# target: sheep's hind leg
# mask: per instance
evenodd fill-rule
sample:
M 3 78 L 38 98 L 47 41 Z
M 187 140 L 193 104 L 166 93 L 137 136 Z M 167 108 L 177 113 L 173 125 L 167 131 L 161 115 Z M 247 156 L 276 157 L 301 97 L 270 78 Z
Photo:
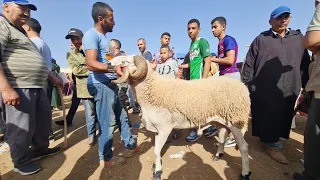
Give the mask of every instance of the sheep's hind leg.
M 153 176 L 153 180 L 161 180 L 162 170 L 161 152 L 162 149 L 166 141 L 172 130 L 172 128 L 167 128 L 166 130 L 162 130 L 156 135 L 155 139 L 155 143 L 154 152 L 156 156 L 155 169 Z
M 234 126 L 231 126 L 230 129 L 234 136 L 236 142 L 239 148 L 241 154 L 242 164 L 242 173 L 240 179 L 241 180 L 249 180 L 249 178 L 251 174 L 249 166 L 248 148 L 248 145 L 244 138 L 244 135 L 242 134 L 240 129 Z
M 226 128 L 221 128 L 219 131 L 219 138 L 217 139 L 218 143 L 218 149 L 216 154 L 213 159 L 215 161 L 217 161 L 221 159 L 224 154 L 224 149 L 225 141 L 228 136 L 228 132 Z

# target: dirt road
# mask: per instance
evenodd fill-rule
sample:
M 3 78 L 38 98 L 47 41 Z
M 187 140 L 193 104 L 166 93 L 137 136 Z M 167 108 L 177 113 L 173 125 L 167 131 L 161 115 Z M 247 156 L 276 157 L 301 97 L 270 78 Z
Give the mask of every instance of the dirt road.
M 95 180 L 149 180 L 152 176 L 151 168 L 155 158 L 153 151 L 154 135 L 143 128 L 139 129 L 138 136 L 138 143 L 147 148 L 147 152 L 129 159 L 124 166 L 110 169 L 100 167 L 99 165 L 97 144 L 90 148 L 86 143 L 87 134 L 86 130 L 83 105 L 81 105 L 74 119 L 72 127 L 68 128 L 68 149 L 61 153 L 55 156 L 43 159 L 38 162 L 43 170 L 34 175 L 24 177 L 12 171 L 13 165 L 9 154 L 2 155 L 0 165 L 2 180 L 74 180 L 84 180 L 88 179 Z M 185 130 L 180 139 L 175 140 L 163 148 L 163 174 L 161 178 L 171 180 L 218 180 L 223 179 L 232 180 L 236 180 L 241 171 L 241 165 L 240 152 L 235 150 L 235 148 L 227 148 L 223 160 L 215 162 L 210 159 L 217 149 L 214 145 L 215 138 L 207 138 L 203 137 L 195 143 L 190 143 L 185 140 L 190 130 Z M 288 165 L 281 165 L 270 158 L 266 153 L 257 138 L 251 136 L 251 130 L 246 134 L 245 138 L 249 144 L 249 149 L 250 165 L 252 173 L 251 180 L 291 180 L 293 173 L 303 171 L 303 166 L 300 160 L 303 156 L 303 131 L 305 127 L 305 118 L 299 117 L 296 122 L 297 128 L 292 132 L 289 140 L 283 140 L 285 150 L 285 154 L 291 163 Z M 58 127 L 53 122 L 53 126 L 57 139 L 51 146 L 63 146 L 63 134 L 62 127 Z M 118 130 L 114 136 L 114 154 L 118 154 L 124 151 Z M 183 159 L 170 159 L 168 155 L 177 153 L 183 151 L 186 153 Z M 53 112 L 53 121 L 62 119 L 62 111 Z M 131 120 L 135 123 L 140 123 L 140 115 L 129 114 Z M 70 105 L 70 97 L 66 97 L 66 102 L 68 108 Z

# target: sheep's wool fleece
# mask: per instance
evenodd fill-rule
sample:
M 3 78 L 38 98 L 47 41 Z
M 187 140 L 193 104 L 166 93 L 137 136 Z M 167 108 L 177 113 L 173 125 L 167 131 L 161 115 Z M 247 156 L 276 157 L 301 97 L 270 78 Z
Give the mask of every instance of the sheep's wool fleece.
M 178 112 L 185 116 L 188 120 L 192 121 L 197 125 L 203 125 L 207 123 L 206 120 L 211 117 L 218 116 L 225 119 L 225 125 L 229 122 L 239 128 L 247 130 L 250 110 L 250 99 L 248 89 L 243 83 L 238 80 L 226 77 L 220 77 L 205 79 L 188 81 L 177 79 L 171 79 L 166 77 L 162 77 L 154 73 L 149 72 L 145 81 L 142 86 L 138 87 L 143 94 L 139 95 L 145 102 L 154 106 L 167 108 L 171 112 Z

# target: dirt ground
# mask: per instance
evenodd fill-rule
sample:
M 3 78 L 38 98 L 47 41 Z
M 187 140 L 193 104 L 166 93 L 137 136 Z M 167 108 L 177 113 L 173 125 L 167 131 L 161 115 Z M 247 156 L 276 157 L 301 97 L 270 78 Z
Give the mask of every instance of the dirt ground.
M 99 166 L 98 153 L 98 144 L 90 148 L 86 142 L 87 135 L 83 105 L 80 105 L 74 119 L 72 127 L 68 128 L 68 148 L 62 152 L 54 156 L 45 158 L 38 161 L 43 170 L 38 173 L 30 176 L 23 177 L 12 171 L 13 167 L 9 153 L 1 156 L 0 166 L 1 178 L 3 180 L 64 180 L 84 180 L 88 179 L 93 180 L 149 180 L 152 176 L 151 168 L 155 158 L 153 151 L 154 139 L 154 134 L 141 127 L 138 132 L 138 143 L 142 146 L 146 147 L 146 152 L 140 155 L 128 159 L 125 165 L 121 167 L 109 169 Z M 190 131 L 185 129 L 182 134 L 181 138 L 165 145 L 162 152 L 163 156 L 163 170 L 162 179 L 169 180 L 237 180 L 241 170 L 241 163 L 240 152 L 232 148 L 227 148 L 223 159 L 215 162 L 211 160 L 211 155 L 215 153 L 218 147 L 214 146 L 215 138 L 207 138 L 203 137 L 195 143 L 189 143 L 185 139 Z M 291 132 L 290 140 L 283 140 L 285 150 L 285 154 L 291 163 L 288 165 L 283 165 L 276 162 L 267 155 L 257 138 L 251 136 L 251 131 L 247 132 L 245 138 L 249 145 L 250 168 L 252 173 L 251 180 L 291 180 L 293 173 L 303 171 L 303 166 L 300 160 L 303 156 L 303 131 L 305 127 L 305 119 L 299 116 L 296 122 L 297 128 Z M 63 128 L 59 127 L 52 123 L 56 137 L 56 141 L 50 146 L 63 146 Z M 123 145 L 120 139 L 119 133 L 117 130 L 114 136 L 114 154 L 116 155 L 124 151 Z M 169 155 L 180 152 L 184 150 L 185 156 L 181 159 L 170 159 Z M 141 116 L 129 113 L 129 116 L 133 124 L 140 123 Z M 55 111 L 53 114 L 53 121 L 62 119 L 62 111 Z M 65 102 L 68 109 L 70 105 L 70 97 L 66 97 Z

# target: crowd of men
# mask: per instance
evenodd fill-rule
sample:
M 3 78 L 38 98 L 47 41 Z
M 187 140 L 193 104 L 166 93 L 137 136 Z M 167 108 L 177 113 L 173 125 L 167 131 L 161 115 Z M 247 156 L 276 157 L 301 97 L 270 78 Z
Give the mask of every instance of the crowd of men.
M 319 155 L 320 149 L 319 126 L 320 114 L 318 113 L 320 93 L 320 69 L 318 60 L 320 44 L 320 6 L 316 0 L 316 11 L 305 36 L 298 30 L 290 30 L 291 11 L 289 7 L 283 6 L 277 8 L 271 13 L 269 22 L 272 27 L 255 38 L 250 47 L 241 71 L 237 68 L 238 46 L 235 38 L 226 34 L 227 20 L 223 17 L 214 18 L 211 22 L 212 32 L 219 42 L 217 51 L 217 55 L 210 53 L 210 46 L 207 40 L 200 37 L 200 22 L 196 19 L 191 19 L 187 24 L 187 31 L 191 41 L 189 52 L 186 56 L 183 64 L 178 64 L 174 48 L 170 46 L 171 35 L 167 31 L 160 36 L 161 47 L 152 55 L 147 49 L 147 41 L 143 38 L 138 38 L 137 44 L 142 56 L 152 64 L 152 68 L 160 75 L 187 80 L 193 80 L 209 78 L 215 74 L 213 65 L 217 65 L 219 69 L 217 76 L 226 76 L 240 80 L 247 85 L 250 92 L 252 117 L 252 135 L 259 137 L 261 142 L 266 148 L 266 152 L 275 160 L 283 164 L 289 163 L 284 153 L 280 138 L 288 139 L 296 100 L 302 88 L 309 92 L 314 92 L 305 131 L 304 154 L 304 173 L 294 175 L 294 180 L 315 179 L 320 179 L 318 168 L 320 164 Z M 11 156 L 14 166 L 14 171 L 24 175 L 34 174 L 42 169 L 34 162 L 46 156 L 57 154 L 61 151 L 60 147 L 49 148 L 49 138 L 52 134 L 52 116 L 49 91 L 54 86 L 63 89 L 61 79 L 51 73 L 51 52 L 49 47 L 40 37 L 41 26 L 37 20 L 30 17 L 30 11 L 38 9 L 26 0 L 4 0 L 2 6 L 3 13 L 0 18 L 0 74 L 1 110 L 1 129 L 6 129 L 5 138 L 10 147 Z M 92 8 L 93 27 L 84 33 L 79 29 L 71 28 L 65 38 L 71 40 L 71 48 L 66 57 L 71 70 L 76 90 L 73 95 L 72 102 L 77 107 L 81 100 L 84 105 L 88 136 L 88 144 L 93 146 L 98 139 L 99 149 L 98 153 L 101 165 L 110 167 L 124 164 L 126 159 L 144 151 L 144 147 L 137 147 L 137 140 L 131 133 L 131 127 L 125 102 L 128 96 L 134 113 L 139 113 L 139 109 L 135 102 L 131 87 L 124 83 L 118 86 L 111 81 L 122 75 L 123 65 L 113 66 L 109 62 L 113 57 L 125 55 L 121 48 L 121 42 L 117 39 L 107 40 L 107 33 L 113 32 L 114 22 L 113 10 L 108 4 L 101 2 L 95 2 Z M 113 131 L 118 127 L 126 150 L 121 157 L 112 154 Z M 212 126 L 203 132 L 206 137 L 211 137 L 217 133 L 217 128 Z M 200 138 L 196 130 L 192 130 L 186 140 L 193 142 Z M 227 147 L 234 146 L 235 142 L 230 134 L 226 143 Z M 307 49 L 313 52 L 314 57 L 312 62 L 313 66 L 309 71 L 310 59 Z M 174 130 L 173 138 L 179 137 L 180 130 Z M 99 128 L 99 138 L 96 137 L 96 122 Z M 72 117 L 66 121 L 68 126 L 72 125 Z M 57 125 L 63 125 L 63 121 L 57 121 Z

